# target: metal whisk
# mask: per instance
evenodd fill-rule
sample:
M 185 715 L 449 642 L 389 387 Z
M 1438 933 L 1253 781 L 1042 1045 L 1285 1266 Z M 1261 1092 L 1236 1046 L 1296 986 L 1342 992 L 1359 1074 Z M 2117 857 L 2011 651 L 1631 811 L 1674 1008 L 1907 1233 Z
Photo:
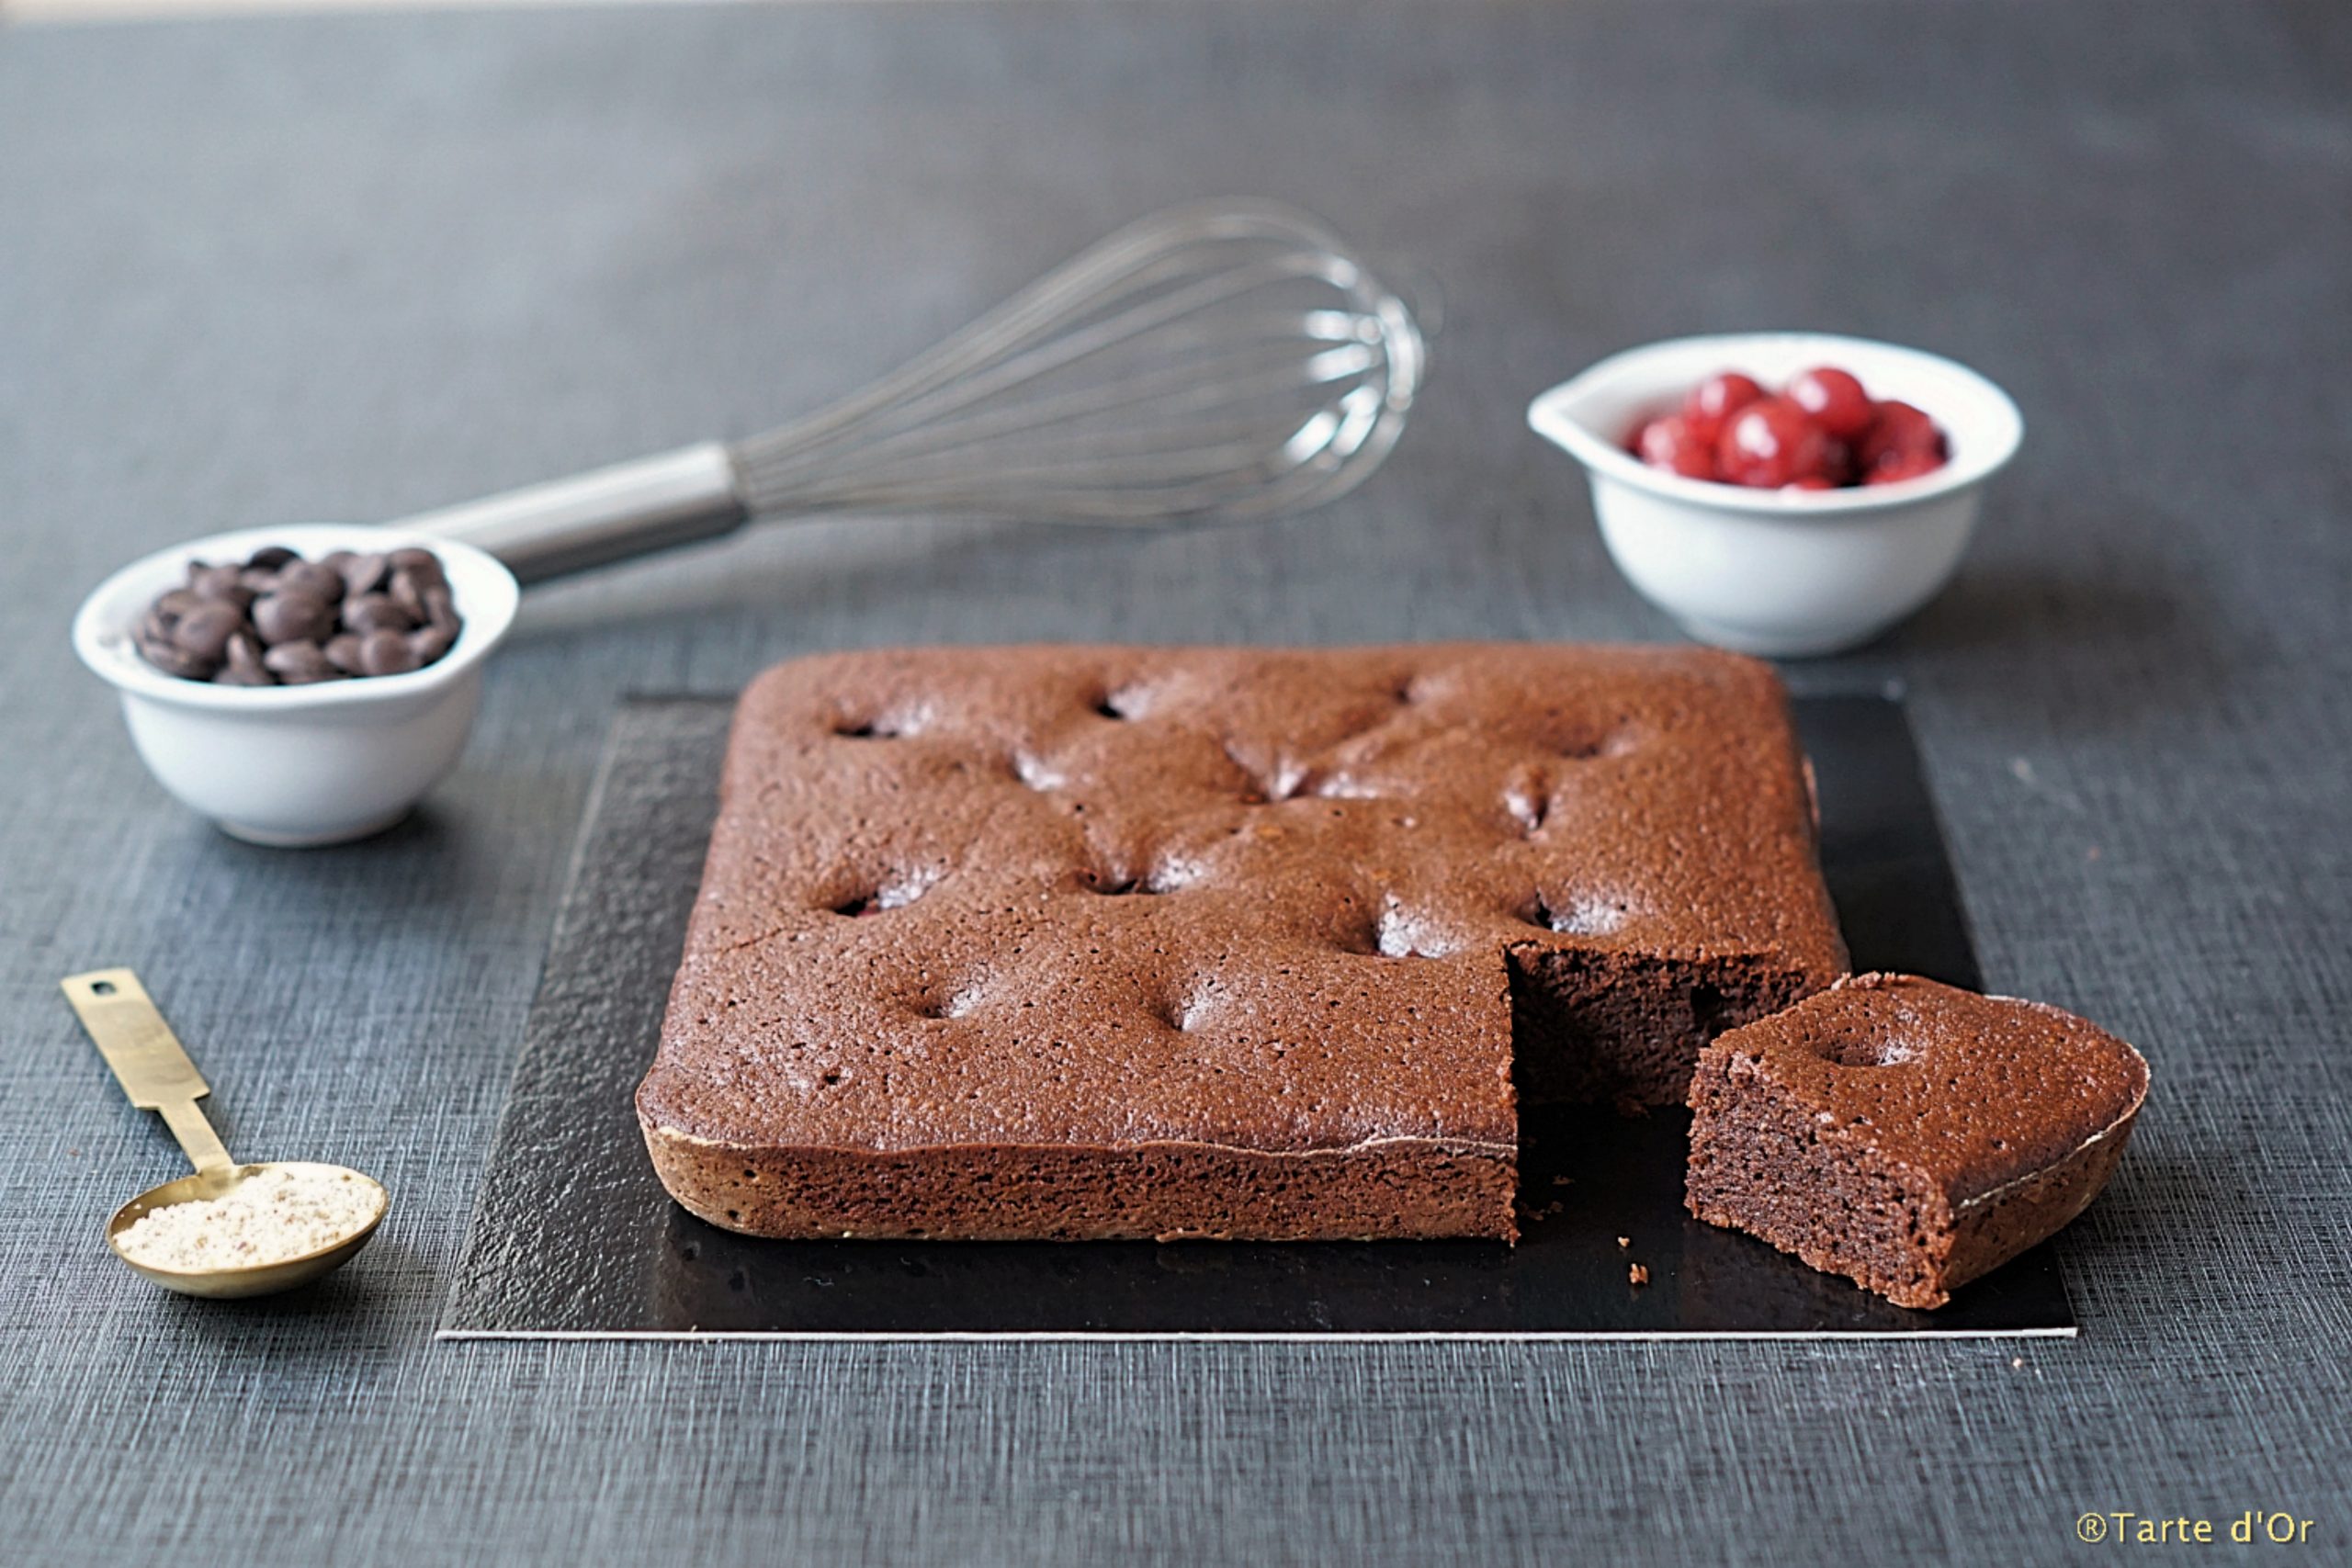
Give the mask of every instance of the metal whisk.
M 929 512 L 1055 522 L 1140 525 L 1190 518 L 1261 518 L 1316 506 L 1351 490 L 1379 466 L 1400 434 L 1423 371 L 1425 343 L 1409 310 L 1315 220 L 1271 204 L 1228 202 L 1169 209 L 1115 233 L 904 367 L 834 406 L 780 429 L 733 445 L 714 441 L 411 517 L 402 525 L 470 542 L 498 555 L 526 582 L 727 533 L 751 519 L 846 512 Z

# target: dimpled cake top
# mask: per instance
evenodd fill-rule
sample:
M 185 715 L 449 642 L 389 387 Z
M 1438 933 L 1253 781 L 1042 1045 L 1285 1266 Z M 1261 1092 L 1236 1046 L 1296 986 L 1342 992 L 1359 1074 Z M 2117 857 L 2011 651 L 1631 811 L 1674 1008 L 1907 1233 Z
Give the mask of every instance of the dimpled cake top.
M 1730 1056 L 1730 1070 L 1762 1072 L 1797 1102 L 1814 1107 L 1817 1122 L 1874 1146 L 1883 1157 L 1927 1173 L 1959 1209 L 2051 1167 L 2131 1118 L 2145 1097 L 2150 1071 L 2137 1049 L 2080 1018 L 2047 1004 L 1973 993 L 1914 976 L 1874 974 L 1849 977 L 1780 1013 L 1724 1034 L 1708 1051 Z
M 1710 958 L 1763 953 L 1828 981 L 1845 959 L 1815 862 L 1807 786 L 1778 679 L 1760 662 L 1686 648 L 1434 645 L 1317 650 L 1062 647 L 896 650 L 802 659 L 761 675 L 739 706 L 709 859 L 656 1063 L 639 1097 L 648 1127 L 721 1143 L 902 1149 L 974 1143 L 1124 1145 L 1169 1140 L 1304 1153 L 1407 1137 L 1508 1149 L 1515 1139 L 1506 949 L 1533 944 Z

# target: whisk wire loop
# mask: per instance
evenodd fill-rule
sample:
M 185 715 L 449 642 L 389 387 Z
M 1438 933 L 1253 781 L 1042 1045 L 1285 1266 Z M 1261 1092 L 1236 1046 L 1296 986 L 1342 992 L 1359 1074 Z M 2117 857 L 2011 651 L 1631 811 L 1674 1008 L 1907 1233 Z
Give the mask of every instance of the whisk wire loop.
M 728 531 L 745 520 L 852 511 L 923 511 L 1074 523 L 1144 525 L 1202 517 L 1263 518 L 1327 502 L 1362 482 L 1396 445 L 1420 384 L 1426 348 L 1411 310 L 1314 220 L 1273 204 L 1226 202 L 1170 209 L 1123 229 L 909 363 L 821 412 L 729 447 L 711 443 L 410 519 L 408 525 L 469 540 L 502 555 L 527 580 Z

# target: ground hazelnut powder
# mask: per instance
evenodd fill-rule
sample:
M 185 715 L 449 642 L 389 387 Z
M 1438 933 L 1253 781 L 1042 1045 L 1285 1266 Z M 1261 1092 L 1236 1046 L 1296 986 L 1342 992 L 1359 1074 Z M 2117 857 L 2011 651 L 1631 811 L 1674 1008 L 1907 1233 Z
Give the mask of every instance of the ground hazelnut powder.
M 139 1264 L 175 1272 L 264 1266 L 306 1256 L 350 1236 L 375 1217 L 381 1201 L 379 1190 L 353 1173 L 328 1168 L 272 1168 L 243 1182 L 220 1199 L 190 1201 L 151 1211 L 116 1238 L 121 1254 Z

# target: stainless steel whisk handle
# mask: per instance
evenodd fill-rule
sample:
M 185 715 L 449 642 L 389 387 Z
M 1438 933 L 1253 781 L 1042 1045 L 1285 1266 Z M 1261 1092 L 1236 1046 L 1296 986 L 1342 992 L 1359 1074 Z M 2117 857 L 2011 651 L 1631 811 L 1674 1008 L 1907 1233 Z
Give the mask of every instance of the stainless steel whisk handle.
M 476 546 L 497 557 L 526 583 L 728 534 L 750 515 L 741 495 L 734 461 L 725 443 L 709 441 L 408 517 L 401 526 Z

